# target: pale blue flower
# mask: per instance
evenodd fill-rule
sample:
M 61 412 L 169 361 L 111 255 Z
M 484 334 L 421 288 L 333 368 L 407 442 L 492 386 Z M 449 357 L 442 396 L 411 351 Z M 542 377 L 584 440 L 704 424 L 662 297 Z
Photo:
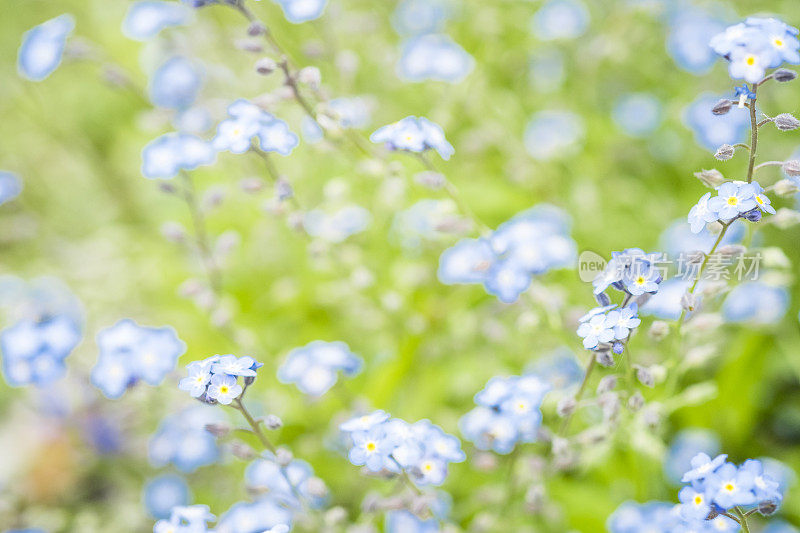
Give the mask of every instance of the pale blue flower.
M 586 31 L 589 23 L 589 13 L 584 3 L 579 0 L 547 0 L 534 15 L 531 24 L 531 30 L 534 35 L 541 40 L 572 39 L 579 37 Z
M 66 374 L 65 359 L 80 342 L 81 332 L 79 324 L 72 318 L 66 315 L 58 315 L 38 321 L 26 319 L 4 329 L 0 335 L 0 348 L 2 352 L 2 370 L 7 383 L 12 386 L 22 386 L 32 384 L 43 386 L 51 384 Z
M 233 400 L 240 396 L 243 391 L 241 385 L 239 385 L 235 376 L 224 374 L 214 374 L 211 379 L 206 392 L 206 397 L 211 400 L 215 400 L 221 404 L 226 405 L 230 404 Z
M 159 519 L 165 519 L 169 517 L 173 508 L 188 505 L 190 498 L 190 494 L 188 486 L 186 482 L 182 477 L 172 474 L 163 474 L 148 481 L 143 490 L 143 501 L 148 513 L 154 518 Z
M 67 39 L 76 25 L 74 19 L 70 14 L 64 14 L 47 21 L 25 32 L 17 57 L 17 68 L 20 75 L 32 81 L 41 81 L 48 77 L 61 63 Z
M 733 107 L 726 115 L 713 115 L 712 110 L 716 103 L 720 100 L 720 96 L 707 93 L 703 93 L 684 110 L 683 118 L 685 123 L 694 133 L 696 142 L 714 153 L 721 144 L 729 144 L 733 145 L 744 141 L 750 125 L 749 113 L 747 108 Z
M 397 65 L 398 76 L 402 79 L 413 82 L 419 82 L 427 80 L 443 81 L 451 83 L 457 83 L 463 80 L 473 70 L 475 62 L 471 55 L 446 35 L 440 34 L 426 34 L 407 40 L 403 45 L 401 55 Z
M 18 197 L 22 190 L 22 183 L 18 176 L 11 172 L 0 170 L 0 206 Z
M 267 495 L 260 498 L 254 502 L 239 502 L 235 504 L 225 513 L 220 518 L 218 524 L 214 530 L 215 533 L 260 533 L 274 529 L 276 533 L 281 530 L 280 526 L 292 526 L 292 511 Z
M 553 110 L 544 110 L 533 115 L 527 125 L 524 134 L 524 142 L 526 149 L 531 156 L 538 160 L 549 160 L 573 154 L 579 150 L 581 142 L 585 134 L 585 128 L 582 118 L 578 115 L 569 111 Z
M 779 323 L 788 310 L 790 299 L 786 288 L 768 285 L 757 281 L 750 281 L 735 286 L 727 296 L 722 307 L 722 314 L 727 322 L 745 322 L 755 325 L 765 325 Z
M 612 115 L 615 122 L 626 134 L 635 137 L 646 137 L 655 131 L 660 125 L 662 118 L 662 104 L 654 95 L 647 93 L 631 93 L 619 97 L 615 103 Z
M 202 71 L 196 63 L 184 57 L 174 56 L 167 60 L 153 73 L 148 89 L 150 99 L 153 104 L 160 107 L 181 110 L 191 107 L 197 98 L 203 83 Z
M 204 165 L 211 165 L 216 159 L 216 152 L 210 144 L 196 136 L 183 133 L 167 133 L 150 142 L 142 151 L 142 174 L 148 179 L 169 179 L 174 177 L 182 170 L 192 170 Z
M 137 1 L 130 5 L 122 25 L 122 33 L 129 38 L 141 41 L 149 40 L 165 28 L 183 25 L 191 21 L 192 11 L 180 3 L 154 0 Z
M 329 342 L 317 340 L 302 347 L 293 349 L 288 355 L 285 361 L 278 370 L 278 379 L 283 383 L 293 383 L 305 394 L 318 397 L 326 393 L 337 381 L 339 371 L 348 376 L 354 376 L 360 372 L 363 362 L 359 356 L 352 352 L 347 344 L 339 341 Z
M 727 182 L 716 188 L 718 195 L 708 200 L 707 206 L 710 211 L 718 213 L 719 219 L 725 221 L 730 220 L 754 208 L 758 205 L 755 199 L 755 188 L 752 184 L 739 182 Z
M 319 238 L 328 242 L 339 243 L 351 236 L 365 231 L 373 218 L 369 211 L 359 205 L 346 205 L 332 212 L 328 212 L 318 209 L 308 211 L 303 218 L 303 224 L 306 231 L 310 236 Z
M 393 11 L 391 22 L 394 29 L 400 34 L 409 36 L 440 32 L 450 14 L 451 8 L 447 0 L 402 0 Z
M 423 117 L 409 116 L 395 123 L 381 127 L 370 136 L 370 140 L 375 143 L 383 143 L 389 150 L 421 153 L 431 149 L 436 150 L 443 159 L 447 160 L 454 154 L 454 148 L 446 139 L 442 128 L 436 124 Z
M 296 24 L 318 19 L 322 15 L 327 4 L 327 0 L 272 0 L 279 5 L 282 9 L 287 20 Z
M 685 472 L 681 480 L 683 482 L 689 482 L 700 481 L 706 479 L 725 463 L 728 455 L 724 454 L 716 456 L 713 460 L 706 454 L 701 452 L 691 459 L 691 469 Z
M 220 455 L 220 451 L 215 437 L 205 429 L 206 425 L 214 423 L 220 423 L 226 420 L 218 408 L 198 404 L 165 418 L 148 443 L 148 456 L 152 464 L 157 467 L 162 467 L 168 464 L 174 464 L 177 469 L 183 472 L 194 472 L 197 468 L 216 462 Z

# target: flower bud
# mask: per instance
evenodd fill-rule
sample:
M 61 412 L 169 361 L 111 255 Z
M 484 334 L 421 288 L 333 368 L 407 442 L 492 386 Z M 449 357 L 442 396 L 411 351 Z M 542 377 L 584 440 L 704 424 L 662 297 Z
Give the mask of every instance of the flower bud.
M 797 129 L 800 125 L 800 121 L 792 115 L 787 113 L 783 113 L 776 116 L 773 120 L 777 128 L 781 131 L 789 131 Z
M 760 209 L 757 207 L 748 211 L 741 215 L 742 217 L 751 222 L 759 222 L 762 218 L 762 214 Z
M 735 152 L 735 148 L 729 144 L 722 144 L 717 150 L 714 156 L 717 160 L 724 161 L 730 160 L 734 156 Z
M 267 57 L 263 57 L 256 62 L 255 67 L 256 71 L 260 74 L 265 76 L 270 74 L 277 69 L 277 65 L 275 61 L 271 58 Z
M 293 197 L 294 195 L 293 189 L 290 183 L 286 180 L 280 177 L 276 182 L 274 187 L 275 195 L 279 201 L 284 201 L 289 199 Z
M 662 321 L 654 321 L 651 325 L 648 331 L 649 336 L 657 341 L 663 340 L 669 333 L 669 326 L 666 322 Z
M 797 72 L 787 69 L 781 68 L 773 72 L 773 78 L 777 81 L 782 83 L 787 82 L 794 80 L 797 76 Z
M 252 194 L 260 191 L 265 187 L 265 183 L 262 179 L 255 177 L 251 177 L 249 178 L 244 178 L 239 182 L 239 186 L 244 192 Z
M 254 53 L 259 53 L 263 52 L 263 46 L 258 42 L 253 40 L 247 39 L 239 39 L 234 42 L 234 46 L 238 49 L 244 51 Z
M 765 501 L 759 502 L 758 507 L 758 512 L 764 516 L 768 516 L 773 514 L 778 510 L 778 505 L 775 501 L 771 500 L 767 500 Z
M 617 386 L 618 378 L 614 375 L 609 375 L 602 378 L 598 384 L 596 391 L 598 395 L 608 392 L 612 390 Z
M 747 250 L 745 246 L 736 244 L 734 245 L 726 245 L 718 248 L 717 253 L 725 257 L 725 258 L 732 257 L 736 257 L 744 254 Z
M 235 441 L 231 443 L 231 453 L 236 457 L 242 460 L 246 461 L 250 461 L 256 458 L 256 453 L 251 447 L 244 443 L 240 441 Z
M 640 383 L 648 387 L 652 388 L 655 383 L 655 379 L 650 369 L 639 365 L 635 365 L 636 373 L 637 378 Z
M 288 466 L 293 460 L 293 455 L 291 451 L 286 448 L 278 448 L 275 456 L 275 460 L 278 465 L 284 467 Z
M 692 311 L 695 309 L 697 302 L 696 296 L 692 293 L 686 292 L 681 296 L 680 303 L 681 307 L 686 311 Z
M 556 410 L 558 415 L 563 418 L 571 414 L 576 409 L 577 403 L 575 399 L 571 397 L 566 397 L 568 398 L 563 398 L 558 402 Z
M 283 426 L 283 422 L 278 416 L 273 414 L 268 415 L 260 418 L 259 421 L 263 423 L 267 429 L 271 430 L 275 430 L 279 429 Z
M 334 526 L 342 523 L 346 521 L 348 516 L 346 509 L 340 506 L 336 506 L 328 510 L 324 515 L 324 521 L 327 526 Z
M 320 70 L 316 67 L 303 67 L 299 72 L 297 76 L 298 81 L 309 86 L 313 88 L 318 88 L 321 83 L 321 74 Z
M 636 391 L 628 400 L 628 408 L 632 411 L 639 411 L 643 407 L 645 402 L 644 398 L 640 392 Z
M 624 351 L 624 344 L 620 342 L 614 342 L 612 346 L 612 351 L 615 355 L 619 355 L 623 353 Z
M 218 438 L 226 436 L 230 432 L 231 428 L 227 424 L 221 423 L 210 423 L 205 425 L 205 430 L 209 433 Z
M 328 494 L 328 490 L 323 480 L 317 477 L 310 477 L 306 482 L 306 488 L 309 494 L 314 497 L 323 498 Z
M 605 367 L 614 367 L 614 361 L 613 357 L 608 349 L 602 349 L 595 352 L 595 355 L 597 363 Z
M 790 196 L 796 194 L 800 189 L 798 189 L 798 185 L 795 181 L 784 179 L 777 182 L 773 185 L 773 189 L 775 193 L 781 196 Z
M 711 188 L 715 188 L 720 186 L 726 181 L 724 177 L 720 172 L 715 169 L 708 170 L 703 170 L 699 172 L 694 173 L 694 176 L 699 179 L 702 183 Z
M 732 109 L 732 104 L 731 100 L 727 99 L 721 99 L 716 103 L 712 109 L 712 113 L 715 115 L 723 115 L 728 113 Z
M 610 305 L 611 301 L 609 296 L 604 292 L 595 295 L 595 298 L 599 306 L 604 307 Z
M 789 160 L 784 162 L 782 166 L 782 170 L 789 176 L 800 176 L 800 160 Z
M 267 30 L 265 25 L 259 21 L 253 21 L 249 26 L 247 32 L 249 36 L 254 37 L 260 36 L 266 33 Z
M 446 183 L 446 177 L 438 172 L 428 171 L 416 173 L 414 177 L 415 182 L 431 190 L 438 190 L 444 187 Z
M 169 221 L 161 225 L 161 232 L 165 239 L 173 243 L 181 243 L 185 241 L 187 236 L 186 232 L 183 226 L 180 223 Z

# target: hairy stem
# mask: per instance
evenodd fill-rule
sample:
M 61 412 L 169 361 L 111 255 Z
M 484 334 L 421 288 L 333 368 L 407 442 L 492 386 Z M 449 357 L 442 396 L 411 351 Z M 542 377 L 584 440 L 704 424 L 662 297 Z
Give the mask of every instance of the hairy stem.
M 758 84 L 753 84 L 752 89 L 753 95 L 749 107 L 751 126 L 751 134 L 750 153 L 747 177 L 747 181 L 748 183 L 752 182 L 755 163 L 758 139 L 758 123 L 756 113 L 756 96 L 758 88 Z
M 181 171 L 181 176 L 184 182 L 183 195 L 184 200 L 190 212 L 195 236 L 196 244 L 205 268 L 209 283 L 216 296 L 219 296 L 222 289 L 222 281 L 219 269 L 214 259 L 206 228 L 205 219 L 198 204 L 196 192 L 193 181 L 190 174 L 185 171 Z
M 585 392 L 591 375 L 596 365 L 596 357 L 593 351 L 590 355 L 590 360 L 585 371 L 583 380 L 574 398 L 576 402 L 579 402 Z M 577 408 L 577 404 L 574 410 L 566 415 L 557 434 L 563 437 L 568 430 L 572 415 Z

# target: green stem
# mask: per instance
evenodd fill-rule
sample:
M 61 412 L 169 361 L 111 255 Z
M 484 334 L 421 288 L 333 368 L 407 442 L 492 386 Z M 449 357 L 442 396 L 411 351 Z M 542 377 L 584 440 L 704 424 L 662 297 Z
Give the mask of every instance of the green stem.
M 277 452 L 277 448 L 274 446 L 263 432 L 259 422 L 254 419 L 242 402 L 240 398 L 235 398 L 233 407 L 240 411 L 252 429 L 252 433 L 256 436 L 264 447 L 265 448 L 274 454 Z
M 219 296 L 222 289 L 222 284 L 221 275 L 214 259 L 207 232 L 204 217 L 197 202 L 196 193 L 193 181 L 189 173 L 185 171 L 181 171 L 181 176 L 184 182 L 183 194 L 184 200 L 190 212 L 197 246 L 203 262 L 210 285 L 215 294 Z
M 721 242 L 733 221 L 727 223 L 723 223 L 723 227 L 710 251 L 705 256 L 695 279 L 692 285 L 688 291 L 689 294 L 693 294 L 699 282 L 711 256 L 712 256 Z M 678 330 L 682 325 L 686 315 L 686 310 L 683 309 L 677 323 Z
M 751 124 L 751 139 L 749 155 L 749 161 L 747 177 L 747 181 L 748 183 L 752 182 L 755 163 L 758 139 L 758 123 L 756 113 L 756 96 L 758 88 L 758 84 L 753 84 L 752 91 L 754 95 L 750 103 L 749 109 Z
M 592 351 L 590 354 L 590 360 L 587 366 L 583 380 L 575 396 L 576 403 L 579 402 L 585 392 L 591 375 L 596 365 L 596 356 Z M 558 435 L 564 436 L 568 429 L 574 410 L 568 414 L 567 414 L 558 432 Z M 577 409 L 577 405 L 576 405 L 575 410 Z
M 747 520 L 747 516 L 738 506 L 733 509 L 735 514 L 739 517 L 740 524 L 744 533 L 750 533 L 749 525 Z

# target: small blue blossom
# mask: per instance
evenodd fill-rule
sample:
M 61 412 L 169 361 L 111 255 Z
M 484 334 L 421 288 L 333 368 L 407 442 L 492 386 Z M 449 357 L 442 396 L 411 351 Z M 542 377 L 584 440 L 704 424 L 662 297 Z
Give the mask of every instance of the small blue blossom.
M 351 236 L 365 231 L 372 220 L 372 216 L 368 210 L 358 205 L 346 205 L 332 212 L 315 209 L 308 211 L 303 218 L 303 224 L 306 231 L 309 235 L 332 243 L 339 243 Z
M 172 474 L 165 474 L 149 480 L 145 487 L 143 493 L 144 504 L 147 511 L 153 518 L 160 519 L 165 519 L 169 518 L 174 507 L 180 507 L 188 505 L 190 498 L 189 488 L 185 481 L 182 477 Z
M 43 386 L 50 384 L 67 374 L 64 361 L 81 340 L 81 331 L 79 325 L 66 314 L 47 318 L 40 321 L 22 320 L 0 332 L 0 347 L 3 356 L 2 369 L 7 383 L 12 386 L 22 386 L 32 384 Z
M 213 374 L 206 391 L 206 398 L 209 400 L 216 400 L 219 404 L 228 405 L 235 399 L 240 396 L 243 391 L 242 386 L 238 384 L 236 377 L 231 375 L 221 374 Z
M 454 154 L 454 148 L 446 139 L 442 128 L 436 124 L 423 117 L 409 116 L 395 123 L 384 126 L 373 132 L 369 139 L 375 143 L 382 143 L 391 151 L 405 151 L 419 153 L 432 149 L 436 150 L 443 159 L 448 160 Z
M 483 390 L 476 394 L 475 402 L 478 406 L 461 418 L 459 425 L 462 434 L 478 448 L 484 450 L 491 449 L 500 454 L 510 453 L 518 442 L 533 442 L 537 440 L 542 417 L 540 407 L 545 395 L 550 389 L 550 385 L 537 376 L 531 374 L 523 376 L 499 377 L 492 378 Z
M 401 35 L 410 36 L 440 32 L 450 14 L 451 8 L 446 0 L 404 0 L 399 3 L 393 12 L 391 22 L 395 31 Z
M 708 203 L 712 193 L 708 192 L 701 197 L 696 205 L 691 208 L 688 217 L 688 221 L 691 227 L 691 231 L 694 233 L 699 233 L 705 229 L 707 224 L 718 220 L 719 216 L 717 212 L 709 208 Z
M 327 4 L 327 0 L 272 0 L 276 3 L 279 4 L 283 11 L 285 16 L 288 21 L 297 24 L 317 19 L 322 15 Z
M 589 21 L 589 13 L 584 3 L 579 0 L 547 0 L 534 15 L 531 24 L 531 31 L 539 40 L 572 39 L 579 37 L 586 31 Z
M 0 206 L 18 197 L 22 190 L 22 183 L 18 176 L 11 172 L 0 170 Z
M 259 149 L 265 152 L 276 152 L 284 156 L 289 155 L 299 142 L 297 135 L 291 132 L 287 124 L 248 101 L 240 98 L 228 107 L 229 118 L 221 122 L 218 126 L 216 135 L 213 141 L 214 148 L 219 151 L 229 151 L 236 154 L 244 153 L 254 146 L 257 139 Z
M 611 342 L 615 337 L 614 327 L 608 325 L 607 317 L 603 314 L 599 314 L 592 317 L 587 321 L 580 324 L 577 330 L 577 335 L 583 338 L 583 344 L 584 348 L 592 350 L 598 347 L 599 344 Z
M 615 103 L 612 116 L 616 124 L 627 134 L 633 137 L 646 137 L 655 131 L 659 126 L 662 120 L 662 104 L 654 95 L 646 93 L 634 93 L 621 96 Z
M 338 124 L 343 128 L 347 129 L 352 128 L 361 128 L 366 126 L 371 120 L 371 102 L 367 99 L 363 97 L 352 97 L 348 98 L 337 98 L 333 99 L 328 102 L 328 107 L 337 120 Z
M 17 68 L 20 75 L 32 81 L 41 81 L 48 77 L 61 63 L 67 39 L 74 28 L 75 24 L 74 18 L 68 14 L 64 14 L 47 21 L 25 32 L 18 54 L 17 63 Z
M 711 500 L 708 496 L 705 491 L 698 490 L 692 486 L 686 486 L 679 492 L 679 500 L 681 503 L 681 516 L 687 520 L 702 520 L 706 518 L 711 510 Z
M 292 523 L 292 511 L 283 506 L 280 502 L 266 495 L 253 502 L 239 502 L 235 504 L 225 513 L 220 518 L 214 533 L 263 533 L 267 531 L 271 533 L 287 533 Z
M 210 403 L 216 402 L 227 405 L 242 395 L 244 389 L 238 382 L 238 377 L 243 377 L 245 384 L 249 385 L 255 380 L 256 372 L 262 365 L 249 356 L 237 357 L 233 355 L 215 355 L 200 361 L 196 361 L 187 365 L 188 376 L 182 379 L 179 384 L 180 389 L 188 392 L 191 396 Z
M 762 462 L 758 460 L 747 459 L 739 469 L 743 474 L 745 473 L 752 478 L 753 482 L 752 488 L 757 502 L 762 502 L 769 501 L 777 503 L 781 502 L 783 496 L 781 488 L 778 482 L 767 473 Z
M 702 481 L 715 472 L 718 468 L 724 464 L 727 457 L 726 453 L 716 456 L 713 460 L 706 454 L 701 452 L 691 459 L 691 469 L 685 472 L 681 479 L 682 482 L 687 482 Z
M 750 17 L 743 22 L 729 27 L 711 39 L 710 46 L 715 52 L 729 61 L 729 73 L 732 79 L 742 79 L 753 84 L 759 82 L 765 75 L 767 68 L 776 68 L 785 62 L 795 64 L 800 63 L 800 42 L 797 38 L 798 30 L 774 18 L 762 18 Z
M 184 6 L 178 3 L 154 0 L 143 0 L 131 4 L 122 23 L 122 33 L 128 38 L 140 41 L 145 41 L 154 37 L 165 28 L 183 25 L 190 21 L 192 12 Z
M 114 325 L 99 332 L 97 336 L 99 351 L 98 361 L 92 371 L 91 378 L 92 384 L 102 391 L 107 398 L 116 399 L 121 397 L 128 388 L 133 386 L 141 380 L 152 386 L 159 385 L 167 374 L 175 368 L 178 358 L 185 352 L 186 346 L 177 336 L 176 332 L 171 327 L 157 328 L 139 326 L 131 319 L 123 319 Z
M 450 462 L 462 462 L 466 457 L 457 438 L 446 433 L 440 428 L 425 419 L 412 424 L 399 419 L 391 419 L 381 410 L 370 415 L 355 418 L 341 425 L 342 431 L 348 433 L 351 444 L 348 456 L 351 462 L 356 465 L 363 465 L 372 472 L 385 470 L 396 473 L 404 471 L 410 475 L 417 485 L 441 485 L 447 474 L 447 467 Z
M 294 509 L 301 509 L 303 505 L 302 499 L 313 508 L 321 508 L 325 502 L 325 498 L 309 490 L 309 482 L 314 476 L 313 468 L 306 462 L 295 458 L 287 466 L 280 466 L 271 452 L 263 452 L 261 457 L 249 464 L 245 472 L 245 480 L 248 487 L 253 490 L 269 493 L 272 498 Z
M 545 381 L 549 383 L 553 390 L 566 389 L 581 382 L 584 374 L 584 371 L 572 351 L 566 348 L 560 348 L 551 353 L 538 358 L 530 367 L 530 373 L 535 374 Z
M 746 322 L 755 325 L 764 325 L 780 323 L 788 310 L 790 300 L 788 292 L 785 288 L 769 285 L 756 281 L 751 281 L 735 286 L 726 297 L 722 307 L 722 314 L 727 322 L 738 323 Z
M 708 44 L 711 39 L 725 28 L 724 23 L 717 17 L 697 7 L 680 8 L 669 21 L 669 33 L 667 41 L 667 49 L 670 55 L 679 67 L 694 74 L 701 74 L 707 72 L 715 62 L 716 56 Z
M 652 262 L 642 261 L 634 261 L 624 273 L 621 281 L 624 286 L 625 290 L 635 297 L 646 293 L 654 293 L 658 291 L 658 285 L 662 280 L 662 276 L 658 268 Z
M 209 143 L 193 135 L 182 133 L 167 133 L 150 142 L 142 151 L 142 174 L 149 179 L 169 179 L 174 177 L 182 170 L 192 170 L 204 165 L 212 164 L 216 158 L 216 152 Z
M 190 506 L 180 506 L 173 508 L 169 519 L 161 520 L 156 523 L 153 529 L 154 533 L 206 533 L 208 530 L 207 523 L 215 520 L 215 516 L 211 514 L 208 506 L 202 505 L 194 505 Z
M 563 268 L 573 264 L 576 256 L 576 244 L 569 236 L 569 220 L 561 210 L 544 204 L 520 213 L 498 227 L 491 235 L 477 239 L 463 239 L 442 253 L 439 264 L 438 277 L 444 284 L 482 283 L 487 292 L 496 296 L 505 303 L 513 303 L 529 286 L 533 276 L 543 274 L 552 269 Z
M 153 104 L 160 107 L 179 110 L 189 109 L 196 100 L 203 83 L 202 71 L 195 62 L 180 56 L 168 58 L 153 74 L 148 89 L 150 99 Z
M 751 210 L 758 205 L 755 199 L 755 188 L 753 184 L 729 182 L 723 184 L 717 188 L 718 195 L 708 200 L 708 209 L 717 213 L 720 220 L 728 221 L 733 219 L 741 214 Z
M 426 34 L 409 39 L 403 44 L 400 58 L 397 65 L 397 73 L 401 79 L 413 82 L 420 82 L 428 80 L 442 81 L 452 83 L 459 83 L 469 75 L 473 69 L 475 62 L 471 55 L 447 35 L 439 34 Z
M 776 213 L 776 210 L 772 207 L 770 199 L 764 194 L 764 190 L 758 182 L 753 181 L 751 184 L 754 190 L 754 198 L 756 202 L 758 208 L 765 213 L 774 214 Z
M 675 484 L 679 484 L 684 473 L 691 468 L 691 460 L 699 453 L 715 455 L 719 452 L 720 447 L 719 438 L 711 431 L 703 429 L 686 429 L 678 433 L 670 444 L 664 462 L 664 471 L 668 479 Z
M 638 306 L 634 303 L 627 307 L 617 310 L 610 311 L 606 316 L 606 326 L 611 327 L 614 332 L 614 338 L 617 340 L 626 340 L 630 335 L 630 333 L 640 325 L 641 321 L 638 317 Z
M 225 420 L 220 410 L 203 405 L 195 405 L 176 414 L 166 417 L 150 440 L 148 446 L 148 455 L 152 464 L 158 468 L 172 463 L 179 471 L 189 473 L 200 467 L 215 463 L 221 454 L 215 437 L 205 429 L 206 425 L 214 423 L 219 423 Z
M 397 510 L 386 513 L 386 529 L 387 533 L 438 533 L 441 531 L 439 521 L 435 518 L 422 519 L 407 510 Z
M 318 340 L 301 347 L 293 349 L 278 371 L 278 379 L 283 383 L 296 385 L 300 391 L 311 396 L 319 397 L 326 393 L 337 382 L 339 370 L 346 376 L 354 376 L 360 372 L 363 362 L 361 358 L 351 351 L 348 345 L 343 342 L 327 342 Z
M 524 134 L 524 143 L 527 151 L 534 159 L 545 161 L 563 157 L 573 154 L 580 149 L 581 142 L 585 134 L 585 128 L 583 120 L 580 116 L 569 111 L 555 110 L 543 110 L 533 115 L 526 126 Z
M 735 506 L 745 506 L 758 503 L 754 491 L 755 476 L 752 471 L 739 468 L 731 463 L 725 463 L 704 479 L 704 486 L 712 497 L 715 504 L 726 510 Z
M 654 293 L 658 292 L 662 277 L 656 265 L 661 255 L 654 253 L 646 254 L 643 250 L 636 248 L 630 248 L 620 252 L 612 252 L 612 257 L 606 265 L 603 271 L 597 275 L 593 281 L 594 294 L 599 295 L 611 287 L 634 296 L 638 296 L 647 293 Z

